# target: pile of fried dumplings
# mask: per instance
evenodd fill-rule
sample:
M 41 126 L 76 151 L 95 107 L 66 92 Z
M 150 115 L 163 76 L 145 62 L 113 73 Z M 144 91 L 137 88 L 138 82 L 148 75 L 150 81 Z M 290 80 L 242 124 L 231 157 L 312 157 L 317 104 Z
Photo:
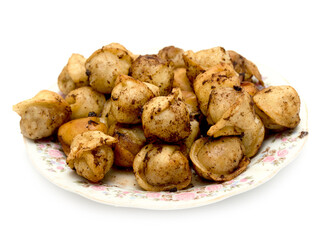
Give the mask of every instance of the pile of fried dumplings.
M 136 181 L 141 188 L 148 191 L 170 191 L 184 189 L 190 185 L 192 178 L 192 168 L 201 178 L 218 182 L 228 181 L 236 177 L 247 169 L 252 157 L 256 155 L 268 132 L 278 132 L 293 128 L 299 124 L 300 100 L 299 95 L 293 87 L 287 85 L 266 87 L 258 68 L 254 63 L 232 50 L 227 51 L 222 47 L 216 47 L 195 52 L 171 46 L 163 48 L 157 54 L 135 55 L 119 43 L 112 43 L 97 50 L 87 58 L 79 54 L 72 54 L 58 78 L 59 93 L 43 89 L 32 98 L 14 105 L 12 109 L 21 116 L 20 127 L 22 135 L 30 139 L 40 139 L 55 135 L 67 157 L 67 165 L 79 175 L 93 182 L 101 181 L 113 166 L 133 171 Z

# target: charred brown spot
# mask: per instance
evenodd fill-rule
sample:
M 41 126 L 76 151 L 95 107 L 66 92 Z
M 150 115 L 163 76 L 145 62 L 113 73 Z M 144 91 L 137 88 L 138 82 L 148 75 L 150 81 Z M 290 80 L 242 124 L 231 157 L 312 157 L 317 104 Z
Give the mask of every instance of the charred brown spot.
M 144 57 L 146 59 L 152 60 L 150 59 L 154 60 L 158 60 L 158 59 L 157 55 L 153 54 L 151 55 L 145 55 L 141 57 Z
M 206 84 L 208 81 L 209 80 L 206 80 L 202 82 L 202 85 Z
M 88 115 L 88 117 L 96 117 L 98 115 L 96 113 L 92 111 L 93 112 L 89 112 Z
M 116 132 L 114 133 L 120 137 L 124 137 L 126 135 L 118 131 L 114 131 Z
M 241 140 L 244 136 L 244 132 L 243 131 L 240 135 Z
M 94 161 L 92 162 L 96 165 L 94 166 L 99 166 L 100 165 L 100 161 L 99 163 L 98 158 L 102 155 L 99 155 L 99 151 L 98 153 L 97 149 L 92 150 L 91 152 L 94 157 Z
M 157 153 L 161 153 L 163 148 L 161 147 L 163 146 L 161 146 L 157 148 Z
M 125 56 L 125 54 L 124 54 L 117 55 L 118 58 L 121 59 Z
M 234 85 L 233 88 L 233 89 L 237 91 L 241 91 L 243 89 L 239 86 Z
M 229 120 L 231 116 L 227 116 L 229 117 L 223 118 L 223 119 L 227 121 Z
M 177 188 L 175 187 L 168 190 L 170 192 L 177 192 Z
M 88 68 L 85 73 L 88 77 L 91 75 L 91 72 Z
M 88 123 L 88 125 L 91 125 L 96 126 L 100 124 L 92 120 L 89 120 Z
M 301 139 L 308 135 L 308 131 L 301 131 L 300 136 L 299 134 L 299 138 L 301 138 Z

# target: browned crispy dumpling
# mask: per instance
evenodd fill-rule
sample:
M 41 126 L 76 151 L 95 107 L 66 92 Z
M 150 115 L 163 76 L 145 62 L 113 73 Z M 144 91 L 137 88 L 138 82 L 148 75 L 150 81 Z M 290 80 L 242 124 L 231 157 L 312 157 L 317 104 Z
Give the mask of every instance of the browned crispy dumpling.
M 244 98 L 241 100 L 245 100 L 250 106 L 251 100 L 242 88 L 236 86 L 234 87 L 222 87 L 213 89 L 210 94 L 209 99 L 207 110 L 207 120 L 209 124 L 213 125 L 219 121 L 223 116 L 226 118 L 229 116 L 224 115 L 235 103 L 239 103 L 239 98 Z
M 152 86 L 156 88 L 156 91 L 154 92 L 147 86 L 150 84 L 142 82 L 131 77 L 126 75 L 119 75 L 116 80 L 116 84 L 112 91 L 111 98 L 111 113 L 118 123 L 133 124 L 141 123 L 141 110 L 144 104 L 154 97 L 159 95 L 159 88 L 156 86 Z
M 221 87 L 227 87 L 240 86 L 240 82 L 239 79 L 238 74 L 231 65 L 224 63 L 219 63 L 219 64 L 209 69 L 203 73 L 197 76 L 193 83 L 194 91 L 198 100 L 200 110 L 206 117 L 208 104 L 210 94 L 213 89 Z
M 264 82 L 262 81 L 262 77 L 256 65 L 252 62 L 236 52 L 231 50 L 227 51 L 228 54 L 229 55 L 235 69 L 239 74 L 241 81 L 247 81 L 251 80 L 252 76 L 255 76 L 261 85 L 264 86 Z
M 71 91 L 75 89 L 83 86 L 87 86 L 89 84 L 88 77 L 86 74 L 85 62 L 86 60 L 83 55 L 77 54 L 72 54 L 68 61 L 68 62 L 63 69 L 58 78 L 58 86 L 61 92 L 65 94 L 67 94 Z
M 107 45 L 106 45 L 102 48 L 116 48 L 121 49 L 127 52 L 132 58 L 132 60 L 134 60 L 140 55 L 136 55 L 134 54 L 130 51 L 124 46 L 122 44 L 113 42 L 114 43 L 111 43 Z
M 187 51 L 183 54 L 183 58 L 186 66 L 187 71 L 187 75 L 190 81 L 193 82 L 194 80 L 199 74 L 204 72 L 210 68 L 215 66 L 221 63 L 224 63 L 228 65 L 233 66 L 229 56 L 226 52 L 224 48 L 220 47 L 214 47 L 216 48 L 207 49 L 196 52 L 195 53 L 191 50 Z
M 236 177 L 244 171 L 247 167 L 250 162 L 248 158 L 244 156 L 244 147 L 241 141 L 238 137 L 223 137 L 216 139 L 206 138 L 201 138 L 195 141 L 192 146 L 190 152 L 190 157 L 193 164 L 194 168 L 199 175 L 204 178 L 209 180 L 218 181 L 228 181 Z
M 115 137 L 118 141 L 114 146 L 114 157 L 115 155 L 114 163 L 116 166 L 125 167 L 133 167 L 134 159 L 136 155 L 142 148 L 146 144 L 146 139 L 141 125 L 132 125 L 128 126 L 116 125 L 114 129 L 113 137 Z
M 216 137 L 225 136 L 240 135 L 243 144 L 245 148 L 244 153 L 247 157 L 251 157 L 256 154 L 263 141 L 265 133 L 263 124 L 259 117 L 254 112 L 253 104 L 250 96 L 246 91 L 239 87 L 235 87 L 233 88 L 220 88 L 214 89 L 211 93 L 210 100 L 208 106 L 208 122 L 215 125 L 210 127 L 207 133 L 210 136 Z
M 244 154 L 249 158 L 254 156 L 259 150 L 264 140 L 265 134 L 265 128 L 262 121 L 259 116 L 255 114 L 255 118 L 251 125 L 246 129 L 243 130 L 243 135 L 240 136 L 245 149 Z
M 128 74 L 130 67 L 132 63 L 132 57 L 128 53 L 128 52 L 120 47 L 103 47 L 92 54 L 86 61 L 86 72 L 89 77 L 89 81 L 92 88 L 101 93 L 111 93 L 112 90 L 115 84 L 115 80 L 119 74 Z
M 274 86 L 268 87 L 260 91 L 254 95 L 253 100 L 255 104 L 256 113 L 260 116 L 266 128 L 278 131 L 283 130 L 287 128 L 294 128 L 300 123 L 300 119 L 299 115 L 301 102 L 298 94 L 293 87 L 284 85 L 285 86 Z
M 159 139 L 168 142 L 175 142 L 183 139 L 187 137 L 190 133 L 190 119 L 188 110 L 186 105 L 182 100 L 182 95 L 180 89 L 173 89 L 172 93 L 167 96 L 160 96 L 153 98 L 148 102 L 144 105 L 142 115 L 142 123 L 144 131 L 145 137 L 150 140 L 155 140 Z
M 74 137 L 77 135 L 87 131 L 100 131 L 104 133 L 107 133 L 107 128 L 105 124 L 100 122 L 100 119 L 97 117 L 86 117 L 88 118 L 83 118 L 72 120 L 64 124 L 59 127 L 57 135 L 58 135 L 58 139 L 61 144 L 65 154 L 68 155 L 70 151 L 70 146 L 72 142 Z
M 97 182 L 104 178 L 105 175 L 110 169 L 113 164 L 114 158 L 114 154 L 112 149 L 112 145 L 117 141 L 116 139 L 99 131 L 89 131 L 76 135 L 74 138 L 71 145 L 71 150 L 66 160 L 68 165 L 71 169 L 75 170 L 77 174 L 87 179 L 92 182 Z
M 185 62 L 184 64 L 183 56 L 184 50 L 173 46 L 167 46 L 169 47 L 165 47 L 158 52 L 158 57 L 159 57 L 167 61 L 169 61 L 173 62 L 175 68 L 178 68 L 185 67 Z
M 93 113 L 94 115 L 99 116 L 102 111 L 104 105 L 106 101 L 104 94 L 98 92 L 91 88 L 92 87 L 86 86 L 88 87 L 82 87 L 74 90 L 69 93 L 65 98 L 65 99 L 69 104 L 71 108 L 72 112 L 72 114 L 71 118 L 74 119 L 80 118 L 84 118 L 89 116 L 89 113 Z
M 26 137 L 32 139 L 38 139 L 46 137 L 52 135 L 59 126 L 66 122 L 70 119 L 71 111 L 69 104 L 58 94 L 54 92 L 46 90 L 42 90 L 32 98 L 19 103 L 13 106 L 13 110 L 18 113 L 21 117 L 20 126 L 22 134 Z
M 131 67 L 131 76 L 134 78 L 143 82 L 146 82 L 158 86 L 160 91 L 160 95 L 168 95 L 172 88 L 173 76 L 174 78 L 173 71 L 173 66 L 171 62 L 164 60 L 160 58 L 156 55 L 142 55 L 137 58 L 133 63 Z
M 162 144 L 150 144 L 143 147 L 140 152 L 136 156 L 133 165 L 133 169 L 137 182 L 142 189 L 149 191 L 167 191 L 178 190 L 186 188 L 191 182 L 192 175 L 188 160 L 179 149 L 179 146 Z

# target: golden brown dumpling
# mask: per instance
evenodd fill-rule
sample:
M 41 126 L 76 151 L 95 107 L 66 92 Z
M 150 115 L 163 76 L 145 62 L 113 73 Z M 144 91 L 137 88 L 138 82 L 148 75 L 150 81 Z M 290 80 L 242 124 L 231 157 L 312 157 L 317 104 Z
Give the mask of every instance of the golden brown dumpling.
M 193 82 L 194 80 L 199 74 L 204 72 L 210 68 L 222 63 L 229 65 L 233 68 L 232 63 L 229 56 L 226 52 L 224 48 L 220 47 L 215 47 L 213 48 L 207 49 L 196 52 L 195 53 L 191 50 L 184 52 L 183 57 L 186 67 L 187 71 L 187 75 L 190 81 Z
M 150 140 L 155 140 L 159 139 L 168 142 L 175 142 L 183 139 L 187 137 L 190 133 L 190 119 L 188 110 L 186 105 L 182 100 L 182 95 L 180 89 L 173 89 L 172 93 L 167 96 L 161 96 L 153 98 L 148 102 L 144 105 L 142 115 L 142 123 L 144 131 L 145 137 Z
M 223 87 L 229 87 L 240 86 L 240 83 L 238 75 L 235 71 L 231 65 L 224 63 L 219 63 L 219 64 L 209 69 L 203 73 L 197 76 L 193 83 L 194 91 L 198 100 L 199 105 L 200 109 L 205 116 L 207 116 L 207 110 L 209 98 L 211 91 L 216 88 Z
M 91 88 L 92 87 L 86 86 L 88 87 L 82 87 L 74 90 L 69 93 L 65 98 L 65 99 L 70 105 L 72 111 L 72 115 L 71 117 L 72 119 L 83 118 L 88 117 L 90 113 L 95 114 L 93 115 L 99 116 L 102 111 L 104 105 L 106 101 L 104 94 L 98 92 Z
M 116 48 L 121 49 L 127 52 L 132 58 L 132 60 L 134 60 L 140 55 L 136 55 L 134 54 L 130 51 L 124 46 L 122 44 L 113 42 L 114 43 L 111 43 L 107 45 L 106 45 L 102 48 Z
M 113 136 L 119 141 L 114 145 L 114 152 L 115 158 L 114 163 L 116 166 L 127 167 L 132 167 L 134 159 L 136 155 L 142 148 L 146 144 L 146 139 L 141 125 L 133 125 L 129 126 L 115 125 L 114 130 Z
M 172 88 L 173 76 L 174 78 L 173 71 L 173 65 L 171 62 L 164 60 L 160 58 L 156 55 L 141 55 L 134 61 L 131 67 L 131 76 L 135 79 L 155 85 L 160 89 L 160 95 L 168 95 Z
M 58 94 L 54 92 L 46 90 L 41 91 L 32 98 L 19 103 L 13 106 L 13 110 L 18 113 L 21 117 L 20 126 L 22 134 L 26 137 L 32 139 L 38 139 L 46 137 L 52 135 L 59 126 L 66 122 L 70 119 L 71 111 L 69 104 Z
M 115 84 L 115 80 L 119 74 L 128 74 L 130 67 L 132 63 L 132 57 L 128 53 L 128 52 L 120 47 L 103 47 L 92 54 L 86 61 L 86 71 L 89 77 L 89 81 L 92 88 L 101 93 L 111 93 L 112 90 Z
M 221 88 L 216 88 L 212 90 L 209 97 L 209 101 L 207 107 L 207 119 L 208 123 L 212 125 L 219 121 L 223 116 L 234 104 L 238 102 L 237 100 L 242 97 L 247 99 L 245 99 L 250 105 L 250 98 L 246 98 L 245 91 L 238 87 L 219 87 Z M 229 116 L 224 116 L 225 118 Z
M 293 87 L 284 85 L 285 86 L 274 86 L 268 87 L 260 91 L 254 95 L 253 100 L 255 104 L 256 113 L 260 116 L 266 128 L 271 129 L 277 131 L 283 130 L 287 128 L 294 128 L 300 123 L 300 119 L 299 115 L 301 102 L 298 94 Z
M 63 69 L 58 78 L 58 86 L 62 93 L 67 94 L 71 91 L 75 89 L 83 86 L 87 86 L 89 84 L 88 77 L 86 74 L 85 62 L 86 60 L 82 55 L 78 54 L 72 54 L 68 61 L 68 62 Z
M 173 46 L 167 46 L 169 47 L 165 47 L 158 52 L 158 57 L 159 57 L 167 61 L 172 61 L 174 65 L 175 68 L 178 68 L 185 67 L 185 62 L 184 64 L 183 56 L 184 50 Z
M 100 119 L 97 117 L 89 117 L 85 118 L 82 118 L 69 121 L 59 127 L 57 135 L 58 135 L 58 139 L 61 144 L 64 151 L 66 155 L 68 155 L 70 151 L 70 146 L 75 136 L 81 133 L 88 131 L 100 131 L 104 133 L 107 133 L 107 128 L 105 124 L 100 122 Z
M 262 81 L 262 77 L 256 65 L 252 62 L 236 52 L 231 50 L 230 50 L 226 52 L 229 54 L 227 55 L 229 55 L 235 69 L 239 74 L 241 82 L 242 81 L 247 81 L 251 79 L 253 75 L 254 75 L 262 86 L 264 86 L 264 82 Z
M 137 182 L 141 188 L 150 191 L 168 191 L 184 189 L 190 184 L 192 176 L 188 159 L 183 155 L 178 146 L 162 144 L 150 144 L 143 147 L 140 152 L 136 156 L 133 165 L 133 169 Z
M 223 137 L 216 139 L 206 138 L 201 138 L 195 141 L 192 146 L 190 152 L 190 157 L 194 167 L 197 173 L 202 177 L 209 180 L 218 181 L 227 181 L 233 179 L 244 171 L 250 162 L 248 158 L 244 156 L 244 147 L 241 141 L 238 137 Z
M 113 164 L 114 158 L 114 154 L 112 149 L 112 145 L 117 141 L 116 139 L 103 133 L 99 131 L 89 131 L 76 135 L 74 138 L 71 145 L 71 150 L 66 160 L 68 165 L 71 169 L 75 170 L 77 174 L 87 179 L 92 182 L 97 182 L 104 178 L 105 175 L 110 169 Z
M 241 88 L 236 87 L 234 88 L 219 88 L 212 91 L 208 107 L 208 121 L 214 124 L 207 132 L 208 136 L 218 137 L 223 136 L 240 135 L 245 149 L 244 153 L 248 157 L 252 157 L 257 152 L 261 145 L 264 138 L 265 133 L 263 124 L 259 117 L 255 114 L 251 97 L 246 91 Z
M 243 130 L 243 134 L 240 136 L 245 149 L 244 154 L 248 157 L 252 157 L 257 153 L 261 146 L 264 140 L 265 134 L 265 128 L 259 116 L 255 114 L 255 118 L 253 122 L 248 128 Z
M 153 92 L 148 86 L 147 84 L 126 75 L 119 75 L 116 80 L 116 84 L 112 91 L 111 96 L 111 113 L 116 120 L 120 123 L 129 124 L 134 124 L 141 123 L 141 110 L 144 104 L 154 97 L 159 95 L 159 88 L 154 86 L 157 91 Z
M 208 130 L 208 135 L 216 137 L 228 135 L 234 135 L 241 132 L 245 129 L 249 127 L 254 121 L 255 115 L 251 98 L 249 94 L 241 88 L 238 91 L 238 88 L 220 88 L 212 91 L 209 104 L 209 116 L 214 125 Z

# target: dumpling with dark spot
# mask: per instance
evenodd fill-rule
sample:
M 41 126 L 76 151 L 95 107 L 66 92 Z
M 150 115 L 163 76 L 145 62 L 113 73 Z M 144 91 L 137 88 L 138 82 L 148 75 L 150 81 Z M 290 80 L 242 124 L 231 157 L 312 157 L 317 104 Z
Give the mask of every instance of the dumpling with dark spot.
M 148 86 L 151 84 L 142 82 L 131 77 L 126 75 L 119 75 L 116 80 L 116 84 L 112 91 L 111 96 L 111 113 L 118 123 L 133 124 L 141 123 L 141 110 L 144 104 L 148 102 L 152 98 L 159 95 L 159 89 L 156 85 Z
M 180 150 L 179 146 L 163 144 L 150 144 L 143 147 L 140 152 L 136 156 L 133 165 L 133 169 L 138 185 L 148 191 L 166 191 L 185 189 L 191 182 L 192 177 L 191 170 L 188 159 L 186 157 Z
M 71 146 L 71 150 L 66 160 L 68 165 L 71 169 L 75 170 L 77 174 L 87 179 L 92 182 L 97 182 L 104 178 L 105 174 L 109 171 L 113 164 L 114 158 L 114 154 L 112 149 L 112 145 L 118 141 L 116 139 L 100 131 L 87 131 L 89 132 L 84 132 L 75 136 L 72 142 Z
M 144 131 L 145 137 L 150 140 L 161 140 L 167 142 L 176 142 L 180 140 L 184 139 L 189 136 L 191 131 L 190 124 L 190 120 L 189 113 L 188 109 L 186 105 L 182 100 L 182 94 L 179 88 L 173 90 L 171 94 L 167 96 L 160 96 L 153 98 L 148 102 L 144 105 L 142 115 L 142 123 Z
M 18 113 L 21 117 L 20 126 L 22 134 L 26 137 L 32 139 L 39 139 L 50 136 L 56 131 L 58 127 L 69 120 L 71 115 L 71 109 L 68 103 L 58 94 L 54 92 L 46 90 L 42 90 L 32 98 L 19 103 L 13 106 L 13 110 Z
M 228 181 L 236 177 L 244 171 L 247 167 L 250 161 L 244 154 L 244 147 L 241 141 L 238 137 L 233 136 L 231 137 L 221 137 L 216 139 L 212 139 L 207 137 L 201 138 L 195 141 L 191 147 L 190 156 L 192 162 L 195 170 L 200 176 L 206 179 L 216 181 Z
M 274 86 L 268 87 L 260 91 L 254 95 L 253 100 L 255 104 L 255 108 L 256 112 L 262 120 L 266 128 L 278 131 L 284 130 L 288 128 L 294 128 L 300 123 L 300 119 L 299 115 L 301 102 L 300 103 L 300 98 L 296 90 L 290 86 L 284 85 L 282 86 Z

